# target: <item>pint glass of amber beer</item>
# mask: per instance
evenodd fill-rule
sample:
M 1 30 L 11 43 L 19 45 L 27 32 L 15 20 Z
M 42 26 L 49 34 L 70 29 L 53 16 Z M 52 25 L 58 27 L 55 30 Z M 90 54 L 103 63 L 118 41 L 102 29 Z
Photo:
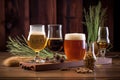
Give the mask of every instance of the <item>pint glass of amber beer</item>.
M 86 43 L 86 39 L 85 34 L 81 33 L 67 33 L 69 34 L 65 34 L 64 47 L 65 54 L 68 60 L 83 60 L 85 53 L 85 49 L 86 45 L 85 47 Z

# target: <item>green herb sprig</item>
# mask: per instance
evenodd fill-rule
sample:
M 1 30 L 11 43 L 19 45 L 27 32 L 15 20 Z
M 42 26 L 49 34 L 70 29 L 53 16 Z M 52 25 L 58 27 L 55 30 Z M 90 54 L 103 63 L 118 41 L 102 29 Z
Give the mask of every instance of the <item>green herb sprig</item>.
M 85 22 L 82 23 L 85 24 L 87 27 L 88 37 L 87 35 L 87 40 L 88 46 L 91 42 L 95 42 L 97 38 L 98 34 L 98 30 L 99 26 L 105 27 L 104 26 L 104 25 L 106 18 L 106 14 L 105 16 L 107 8 L 103 8 L 102 10 L 101 3 L 100 1 L 98 4 L 99 5 L 94 6 L 90 6 L 88 12 L 86 12 L 88 11 L 84 9 Z
M 21 56 L 35 56 L 35 52 L 30 48 L 29 47 L 27 44 L 27 42 L 24 36 L 21 37 L 23 38 L 18 37 L 14 38 L 9 37 L 8 39 L 9 39 L 7 42 L 7 46 L 8 50 L 12 55 Z M 46 48 L 44 49 L 43 50 L 39 52 L 39 56 L 43 58 L 50 57 L 50 58 L 54 56 L 55 55 L 51 52 Z

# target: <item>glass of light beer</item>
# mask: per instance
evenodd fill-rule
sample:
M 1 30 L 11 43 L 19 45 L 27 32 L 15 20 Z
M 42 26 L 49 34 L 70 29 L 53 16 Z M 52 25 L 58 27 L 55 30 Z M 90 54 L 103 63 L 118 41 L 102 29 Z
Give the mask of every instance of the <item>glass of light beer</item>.
M 67 33 L 69 34 L 65 34 L 64 47 L 65 54 L 67 58 L 67 60 L 83 60 L 85 53 L 86 43 L 86 39 L 85 34 L 81 33 Z
M 39 57 L 39 53 L 38 55 L 39 51 L 40 51 L 46 47 L 47 43 L 47 38 L 45 32 L 45 26 L 44 25 L 40 25 L 34 24 L 36 25 L 30 25 L 30 29 L 29 34 L 27 40 L 28 46 L 35 51 L 36 55 L 34 59 L 35 62 L 40 62 L 41 61 Z

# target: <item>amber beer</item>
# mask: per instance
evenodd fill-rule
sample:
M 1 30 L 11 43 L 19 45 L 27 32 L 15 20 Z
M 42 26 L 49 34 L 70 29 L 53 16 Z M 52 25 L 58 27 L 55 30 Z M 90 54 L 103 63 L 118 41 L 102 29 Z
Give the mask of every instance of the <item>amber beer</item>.
M 28 46 L 37 52 L 45 48 L 45 47 L 47 43 L 47 39 L 45 35 L 43 34 L 32 34 L 27 38 L 29 38 L 28 41 Z
M 99 48 L 107 48 L 109 45 L 110 44 L 104 41 L 103 43 L 102 41 L 97 43 Z
M 49 38 L 48 41 L 47 46 L 50 50 L 55 51 L 61 51 L 63 47 L 63 42 L 62 38 Z
M 85 52 L 85 47 L 86 41 L 85 43 L 86 37 L 85 39 L 85 34 L 81 33 L 68 33 L 70 34 L 65 34 L 64 46 L 64 50 L 68 60 L 82 60 L 84 58 Z

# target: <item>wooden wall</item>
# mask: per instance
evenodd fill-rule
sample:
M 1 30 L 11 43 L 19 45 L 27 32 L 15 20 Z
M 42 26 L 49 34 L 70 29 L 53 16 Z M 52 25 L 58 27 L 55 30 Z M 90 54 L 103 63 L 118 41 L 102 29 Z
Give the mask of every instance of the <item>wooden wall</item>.
M 5 40 L 6 42 L 5 38 L 5 34 L 6 36 L 4 25 L 5 15 L 4 4 L 4 0 L 0 0 L 0 49 L 1 51 L 5 50 Z
M 57 0 L 57 22 L 61 24 L 63 24 L 63 36 L 65 33 L 78 32 L 83 32 L 82 21 L 82 0 Z
M 56 9 L 56 0 L 30 0 L 30 24 L 43 24 L 47 25 L 48 24 L 52 24 L 56 23 L 56 17 L 57 19 L 56 12 L 57 14 Z
M 63 26 L 63 38 L 65 33 L 76 32 L 85 32 L 85 28 L 82 23 L 83 19 L 83 7 L 86 8 L 91 4 L 94 3 L 96 3 L 100 0 L 0 0 L 0 11 L 1 9 L 0 16 L 0 51 L 2 51 L 5 47 L 8 36 L 10 36 L 14 37 L 23 35 L 26 37 L 28 36 L 29 26 L 31 24 L 44 24 L 46 25 L 46 29 L 48 24 L 52 24 L 56 23 L 64 25 Z M 112 17 L 113 7 L 112 0 L 101 0 L 103 5 L 106 6 L 108 6 L 108 20 L 109 18 L 108 22 L 107 22 L 110 29 L 111 34 L 110 35 L 111 42 L 114 42 L 113 37 L 113 15 Z M 12 2 L 12 10 L 16 9 L 14 11 L 17 16 L 16 18 L 17 18 L 18 22 L 14 22 L 12 25 L 14 26 L 9 26 L 6 24 L 10 21 L 6 22 L 6 21 L 9 17 L 6 16 L 7 10 L 8 12 L 7 6 L 9 1 Z M 11 18 L 10 18 L 11 20 L 13 19 Z

